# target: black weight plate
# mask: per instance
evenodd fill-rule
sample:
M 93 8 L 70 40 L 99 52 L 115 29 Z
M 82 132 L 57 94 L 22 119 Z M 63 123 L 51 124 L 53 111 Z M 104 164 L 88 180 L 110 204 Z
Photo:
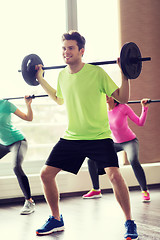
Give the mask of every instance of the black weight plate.
M 35 54 L 32 54 L 28 55 L 23 59 L 21 67 L 22 75 L 26 83 L 30 85 L 35 86 L 39 85 L 39 83 L 36 79 L 36 74 L 35 65 L 42 64 L 43 66 L 43 63 L 39 56 Z
M 138 77 L 140 75 L 142 67 L 142 61 L 138 61 L 139 58 L 141 58 L 141 54 L 140 51 L 138 47 L 135 43 L 131 42 L 125 44 L 124 45 L 121 50 L 120 57 L 120 62 L 122 70 L 125 76 L 129 79 L 134 79 Z

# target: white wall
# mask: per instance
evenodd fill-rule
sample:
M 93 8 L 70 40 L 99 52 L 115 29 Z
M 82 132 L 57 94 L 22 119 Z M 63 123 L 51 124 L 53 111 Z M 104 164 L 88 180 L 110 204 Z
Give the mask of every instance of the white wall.
M 77 176 L 69 173 L 63 172 L 61 172 L 57 177 L 57 181 L 60 194 L 61 193 L 79 192 L 83 191 L 87 191 L 91 189 L 91 181 L 87 169 L 82 169 L 78 174 Z M 15 176 L 10 176 L 6 177 L 0 177 L 0 199 L 5 199 L 12 198 L 23 197 L 22 193 L 19 187 L 17 180 Z M 153 184 L 160 184 L 160 163 L 154 163 L 150 164 L 144 164 L 142 165 L 146 175 L 148 185 Z M 32 195 L 33 196 L 43 195 L 40 179 L 39 175 L 37 174 L 30 174 L 32 175 L 28 175 L 31 187 Z M 128 165 L 120 168 L 121 172 L 125 179 L 128 186 L 137 186 L 139 185 L 135 177 L 132 169 L 130 165 Z M 101 189 L 111 189 L 111 186 L 106 175 L 102 175 L 104 176 L 100 176 L 100 185 Z

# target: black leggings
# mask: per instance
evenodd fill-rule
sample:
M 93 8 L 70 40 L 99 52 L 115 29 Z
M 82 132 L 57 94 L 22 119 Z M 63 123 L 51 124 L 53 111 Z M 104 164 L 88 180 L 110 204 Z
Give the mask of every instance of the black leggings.
M 132 139 L 134 140 L 122 143 L 114 143 L 115 148 L 116 152 L 125 151 L 127 155 L 128 160 L 130 163 L 133 169 L 133 170 L 138 182 L 139 182 L 141 189 L 141 190 L 145 191 L 147 190 L 147 186 L 145 174 L 143 169 L 139 161 L 139 146 L 138 139 Z M 88 160 L 88 167 L 92 182 L 94 189 L 99 189 L 99 176 L 97 175 L 103 174 L 106 172 L 102 169 L 97 169 L 96 163 L 93 160 L 89 159 Z
M 22 168 L 22 163 L 24 159 L 27 149 L 28 145 L 26 140 L 24 138 L 24 140 L 16 142 L 8 146 L 5 146 L 0 144 L 0 159 L 4 157 L 4 156 L 10 152 L 12 152 L 13 156 L 13 170 L 18 180 L 19 184 L 20 187 L 24 195 L 25 199 L 30 199 L 31 197 L 31 193 L 28 179 L 24 172 Z

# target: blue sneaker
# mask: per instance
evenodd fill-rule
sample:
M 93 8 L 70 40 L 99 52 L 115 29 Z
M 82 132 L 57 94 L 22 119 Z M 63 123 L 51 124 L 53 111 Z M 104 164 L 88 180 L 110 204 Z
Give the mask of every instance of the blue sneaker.
M 62 215 L 60 217 L 60 221 L 56 219 L 52 216 L 50 216 L 48 220 L 46 222 L 41 228 L 36 230 L 36 234 L 39 235 L 45 235 L 50 234 L 54 232 L 63 231 L 64 229 L 64 223 Z
M 134 240 L 138 239 L 137 228 L 137 227 L 133 220 L 128 220 L 125 222 L 126 234 L 124 236 L 125 239 L 128 240 Z

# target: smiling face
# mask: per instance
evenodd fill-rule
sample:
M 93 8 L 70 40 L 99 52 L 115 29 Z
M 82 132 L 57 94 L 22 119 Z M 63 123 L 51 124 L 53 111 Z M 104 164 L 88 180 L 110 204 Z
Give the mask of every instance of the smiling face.
M 70 65 L 74 65 L 80 63 L 82 59 L 82 57 L 84 53 L 84 48 L 81 48 L 80 51 L 76 41 L 74 40 L 64 40 L 63 43 L 62 52 L 64 60 L 66 63 L 66 64 Z

